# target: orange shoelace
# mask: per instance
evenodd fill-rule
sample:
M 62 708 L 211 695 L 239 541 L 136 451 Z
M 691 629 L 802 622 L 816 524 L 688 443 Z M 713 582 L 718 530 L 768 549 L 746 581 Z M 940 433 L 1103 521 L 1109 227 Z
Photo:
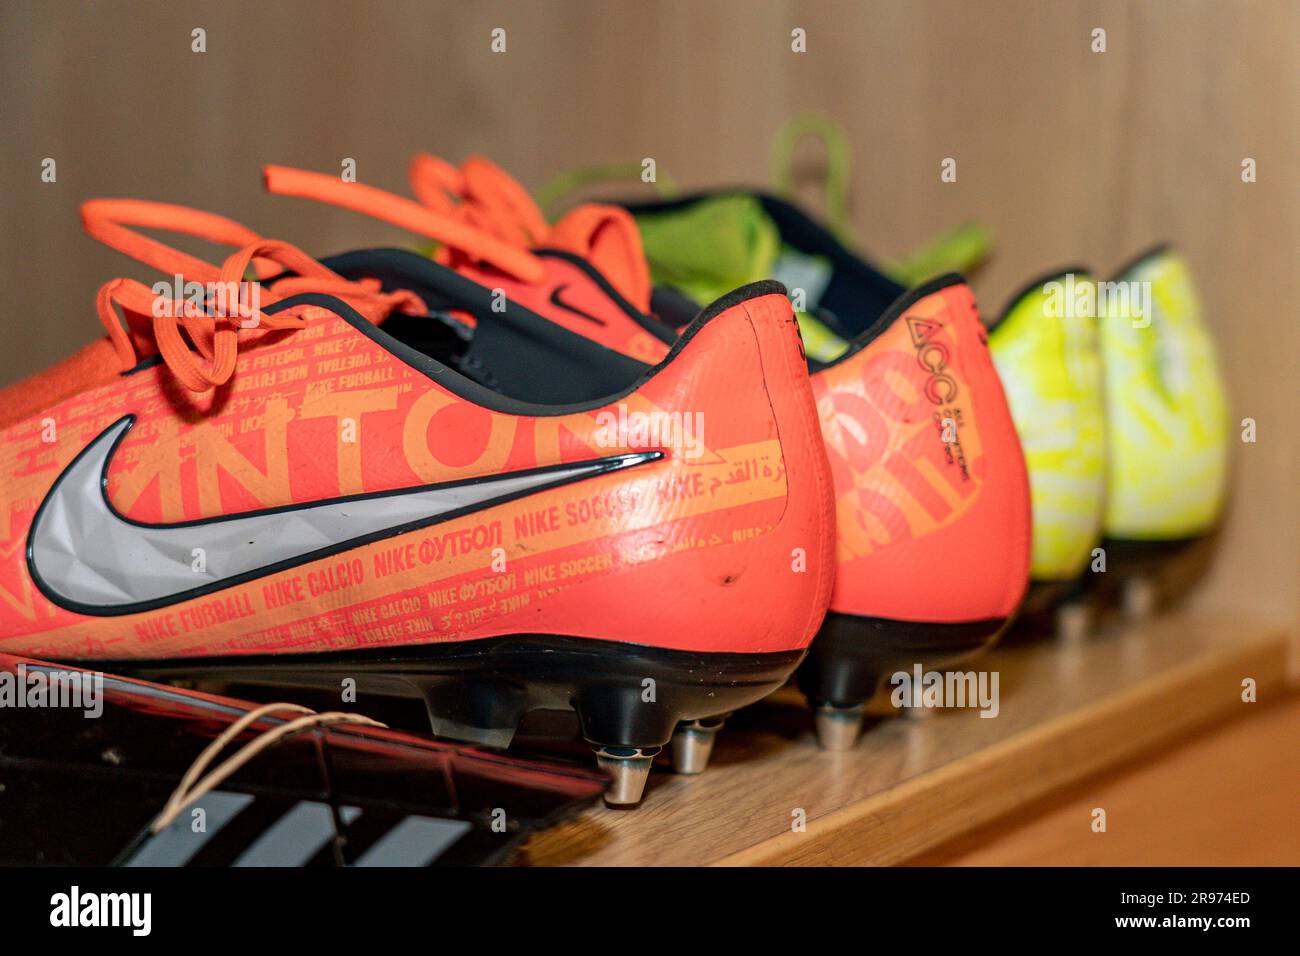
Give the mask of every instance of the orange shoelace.
M 264 181 L 268 192 L 325 202 L 385 221 L 438 242 L 434 260 L 456 270 L 489 266 L 524 282 L 537 283 L 544 279 L 543 265 L 530 250 L 544 246 L 567 251 L 592 261 L 627 298 L 644 311 L 649 305 L 650 279 L 636 224 L 624 209 L 592 203 L 578 207 L 552 227 L 523 186 L 488 159 L 473 156 L 458 168 L 443 159 L 419 153 L 410 164 L 409 179 L 416 202 L 373 187 L 342 180 L 336 176 L 272 165 L 264 167 Z
M 83 226 L 92 237 L 129 256 L 189 283 L 199 283 L 197 295 L 168 296 L 133 279 L 119 278 L 105 283 L 97 293 L 96 308 L 125 370 L 138 363 L 141 346 L 148 347 L 142 320 L 151 319 L 152 337 L 164 362 L 184 387 L 199 393 L 228 382 L 235 371 L 241 333 L 303 328 L 312 317 L 331 311 L 319 306 L 297 305 L 269 314 L 260 307 L 309 291 L 336 296 L 376 325 L 395 310 L 417 315 L 428 314 L 423 301 L 412 291 L 383 292 L 377 280 L 347 280 L 292 245 L 261 237 L 246 227 L 224 217 L 176 205 L 137 200 L 91 200 L 82 205 Z M 218 267 L 136 231 L 133 227 L 164 229 L 239 248 Z M 260 281 L 276 275 L 272 286 L 263 286 Z
M 544 277 L 543 265 L 521 244 L 500 236 L 488 224 L 496 221 L 496 214 L 490 217 L 468 204 L 463 203 L 433 208 L 364 184 L 344 181 L 337 176 L 272 165 L 263 168 L 266 190 L 275 194 L 309 199 L 341 207 L 388 222 L 439 243 L 438 261 L 453 267 L 461 261 L 487 264 L 521 281 L 539 283 Z
M 543 246 L 552 240 L 553 231 L 540 209 L 522 186 L 496 165 L 481 157 L 469 157 L 459 169 L 441 158 L 425 153 L 413 157 L 408 173 L 408 179 L 413 192 L 425 206 L 446 213 L 456 213 L 503 240 L 523 248 Z
M 553 226 L 523 186 L 497 165 L 482 157 L 470 157 L 458 168 L 436 156 L 422 152 L 412 159 L 407 173 L 412 192 L 428 207 L 446 212 L 454 210 L 459 215 L 505 241 L 529 248 L 549 247 L 573 253 L 594 263 L 628 300 L 643 311 L 648 310 L 651 282 L 638 228 L 630 214 L 615 205 L 588 203 L 576 207 Z

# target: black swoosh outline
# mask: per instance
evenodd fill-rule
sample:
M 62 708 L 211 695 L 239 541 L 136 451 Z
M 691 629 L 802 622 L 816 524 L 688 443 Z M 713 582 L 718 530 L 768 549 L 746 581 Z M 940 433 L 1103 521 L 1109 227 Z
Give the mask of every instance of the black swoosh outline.
M 568 251 L 553 248 L 539 247 L 532 250 L 533 254 L 538 257 L 555 259 L 567 262 L 590 278 L 615 305 L 653 337 L 671 347 L 677 340 L 681 330 L 668 325 L 654 315 L 642 312 L 628 301 L 609 281 L 606 277 L 587 260 Z
M 560 294 L 570 286 L 566 283 L 556 287 L 552 292 L 549 298 L 550 303 L 558 307 L 594 323 L 602 327 L 606 327 L 608 323 L 604 320 L 585 311 L 561 300 Z
M 322 505 L 379 498 L 403 496 L 412 493 L 493 482 L 503 477 L 515 478 L 549 473 L 586 465 L 604 465 L 599 471 L 544 487 L 518 491 L 353 538 L 161 598 L 121 605 L 89 605 L 63 597 L 45 582 L 35 567 L 32 538 L 42 519 L 48 503 L 70 470 L 92 449 L 98 437 L 92 440 L 70 461 L 46 493 L 29 526 L 25 556 L 29 573 L 38 590 L 56 606 L 92 617 L 114 617 L 151 611 L 180 603 L 377 541 L 425 528 L 555 488 L 564 486 L 664 458 L 662 451 L 632 453 L 601 459 L 545 466 L 454 481 L 413 486 L 394 490 L 364 493 L 167 524 L 144 523 L 125 516 L 114 507 L 107 494 L 108 468 L 117 450 L 135 423 L 136 415 L 128 414 L 106 426 L 99 436 L 124 422 L 128 423 L 107 450 L 100 476 L 100 488 L 104 505 L 117 520 L 142 529 L 156 529 L 203 526 L 234 520 L 302 510 Z

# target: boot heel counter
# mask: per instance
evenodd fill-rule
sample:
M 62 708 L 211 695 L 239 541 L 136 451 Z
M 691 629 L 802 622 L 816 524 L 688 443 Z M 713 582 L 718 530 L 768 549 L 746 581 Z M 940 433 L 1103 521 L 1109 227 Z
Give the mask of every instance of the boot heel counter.
M 987 347 L 987 337 L 970 292 L 958 276 L 945 276 L 907 294 L 880 321 L 878 334 L 842 360 L 818 373 L 816 382 L 838 494 L 838 571 L 831 608 L 843 614 L 916 622 L 957 623 L 1004 617 L 1018 604 L 1026 585 L 1029 554 L 1028 479 L 1010 413 Z
M 829 605 L 835 577 L 835 534 L 834 487 L 803 343 L 793 310 L 784 295 L 773 295 L 747 301 L 744 308 L 754 329 L 767 392 L 787 473 L 787 510 L 782 522 L 791 526 L 794 541 L 784 541 L 778 546 L 789 549 L 786 555 L 793 573 L 805 573 L 811 578 L 806 617 L 802 628 L 806 643 L 817 633 Z
M 650 413 L 694 423 L 692 438 L 662 445 L 664 457 L 645 472 L 648 483 L 632 508 L 644 528 L 629 534 L 621 587 L 593 587 L 558 595 L 544 623 L 558 633 L 573 633 L 574 622 L 600 621 L 597 636 L 650 646 L 715 653 L 791 653 L 805 650 L 826 612 L 834 573 L 830 477 L 793 312 L 779 285 L 766 283 L 733 294 L 698 318 L 657 373 L 627 399 L 628 415 Z

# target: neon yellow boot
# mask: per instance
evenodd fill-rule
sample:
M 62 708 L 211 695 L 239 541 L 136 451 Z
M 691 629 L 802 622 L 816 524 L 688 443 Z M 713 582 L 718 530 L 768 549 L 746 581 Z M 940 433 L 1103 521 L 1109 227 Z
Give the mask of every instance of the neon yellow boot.
M 1145 255 L 1121 273 L 1116 282 L 1100 284 L 1098 295 L 1108 414 L 1108 496 L 1104 524 L 1106 538 L 1129 542 L 1177 542 L 1199 537 L 1213 529 L 1222 513 L 1226 489 L 1229 426 L 1227 397 L 1212 338 L 1203 323 L 1201 305 L 1184 259 L 1163 246 Z
M 1086 306 L 1087 294 L 1074 295 L 1094 282 L 1086 273 L 1076 271 L 1053 274 L 1026 286 L 991 327 L 989 345 L 1004 386 L 1029 469 L 1033 515 L 1031 578 L 1036 582 L 1066 584 L 1076 581 L 1085 570 L 1100 536 L 1105 503 L 1105 414 L 1096 312 Z

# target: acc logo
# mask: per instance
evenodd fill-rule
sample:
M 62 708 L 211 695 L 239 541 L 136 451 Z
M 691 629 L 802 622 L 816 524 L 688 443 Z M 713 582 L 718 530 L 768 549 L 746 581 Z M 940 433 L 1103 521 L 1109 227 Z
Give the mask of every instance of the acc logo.
M 929 373 L 924 390 L 926 396 L 934 405 L 941 405 L 952 401 L 957 397 L 958 389 L 956 382 L 947 372 L 950 354 L 947 346 L 933 338 L 944 329 L 943 323 L 935 320 L 908 316 L 906 320 L 909 332 L 919 365 Z

